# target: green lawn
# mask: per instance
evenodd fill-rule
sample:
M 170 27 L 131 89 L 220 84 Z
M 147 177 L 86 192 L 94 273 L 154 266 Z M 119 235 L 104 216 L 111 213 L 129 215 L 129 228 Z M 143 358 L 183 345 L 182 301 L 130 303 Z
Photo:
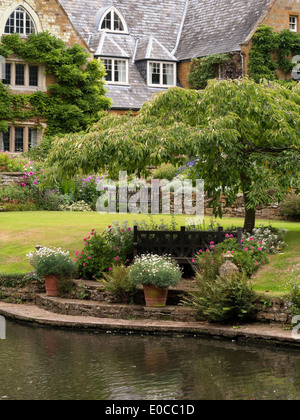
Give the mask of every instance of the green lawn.
M 17 212 L 15 213 L 0 213 L 0 272 L 11 273 L 17 272 L 24 273 L 32 270 L 26 255 L 38 245 L 62 247 L 74 255 L 77 250 L 81 250 L 83 246 L 83 238 L 87 236 L 93 228 L 98 232 L 102 231 L 115 220 L 126 220 L 130 221 L 148 219 L 146 215 L 102 215 L 98 213 L 40 212 Z M 270 264 L 264 267 L 254 278 L 254 289 L 260 292 L 279 294 L 285 293 L 284 284 L 290 279 L 300 277 L 300 223 L 266 221 L 268 220 L 257 220 L 257 225 L 264 224 L 284 228 L 290 230 L 287 236 L 288 246 L 283 253 L 270 257 Z M 216 220 L 221 226 L 226 227 L 243 225 L 243 218 L 225 218 Z M 176 222 L 180 225 L 185 225 L 186 216 L 176 216 Z M 172 216 L 163 216 L 165 221 L 170 221 Z M 206 225 L 210 224 L 210 218 L 205 218 Z M 162 215 L 154 217 L 158 220 L 162 219 Z

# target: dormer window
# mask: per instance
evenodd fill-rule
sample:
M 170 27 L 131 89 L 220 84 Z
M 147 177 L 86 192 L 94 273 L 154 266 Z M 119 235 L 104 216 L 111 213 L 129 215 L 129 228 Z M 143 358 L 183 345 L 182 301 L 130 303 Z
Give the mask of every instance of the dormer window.
M 21 6 L 15 9 L 8 19 L 5 25 L 4 34 L 11 34 L 16 33 L 25 36 L 29 35 L 36 32 L 35 24 L 29 13 Z
M 113 7 L 106 12 L 100 22 L 99 29 L 100 30 L 111 32 L 117 32 L 128 33 L 128 31 L 126 23 L 124 19 L 120 13 Z
M 176 86 L 176 64 L 174 63 L 160 62 L 148 61 L 148 85 L 155 87 L 169 87 Z

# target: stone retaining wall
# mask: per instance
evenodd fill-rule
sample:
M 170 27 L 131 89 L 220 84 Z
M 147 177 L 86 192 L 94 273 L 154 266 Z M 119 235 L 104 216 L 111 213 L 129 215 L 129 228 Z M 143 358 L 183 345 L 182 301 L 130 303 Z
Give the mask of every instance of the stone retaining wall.
M 52 312 L 69 315 L 82 315 L 102 318 L 127 319 L 152 319 L 169 320 L 185 322 L 194 322 L 198 320 L 195 310 L 177 305 L 178 297 L 174 291 L 170 291 L 170 296 L 168 302 L 168 306 L 164 308 L 145 308 L 141 292 L 134 305 L 116 304 L 103 288 L 95 286 L 86 291 L 86 301 L 80 296 L 81 290 L 77 281 L 74 298 L 47 298 L 44 285 L 38 282 L 30 282 L 28 285 L 20 288 L 11 288 L 0 286 L 0 298 L 11 303 L 18 303 L 27 302 L 32 303 Z M 256 311 L 255 322 L 272 323 L 291 324 L 291 317 L 286 310 L 284 299 L 276 298 L 268 300 L 258 297 L 255 307 Z
M 17 182 L 22 182 L 24 173 L 20 172 L 0 172 L 0 186 L 5 186 L 16 183 Z

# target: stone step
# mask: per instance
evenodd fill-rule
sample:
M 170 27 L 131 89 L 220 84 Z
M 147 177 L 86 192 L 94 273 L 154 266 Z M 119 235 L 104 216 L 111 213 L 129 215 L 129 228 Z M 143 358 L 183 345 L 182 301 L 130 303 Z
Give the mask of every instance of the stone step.
M 141 305 L 114 304 L 90 300 L 69 299 L 56 297 L 50 297 L 45 294 L 38 294 L 36 300 L 36 305 L 41 308 L 50 312 L 67 315 L 78 316 L 84 316 L 98 318 L 122 319 L 127 320 L 132 319 L 165 320 L 183 322 L 197 322 L 196 312 L 194 309 L 181 306 L 168 306 L 161 308 L 151 308 Z

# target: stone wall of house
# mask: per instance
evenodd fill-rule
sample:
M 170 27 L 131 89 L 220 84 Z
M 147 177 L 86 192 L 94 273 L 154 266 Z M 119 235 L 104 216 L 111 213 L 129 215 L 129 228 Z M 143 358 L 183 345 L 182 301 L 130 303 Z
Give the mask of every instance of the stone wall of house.
M 265 18 L 262 23 L 263 25 L 272 26 L 275 30 L 279 32 L 285 29 L 289 29 L 289 16 L 298 16 L 298 32 L 300 32 L 299 29 L 300 8 L 300 4 L 299 0 L 275 0 L 275 1 L 266 17 Z
M 69 47 L 76 43 L 86 48 L 85 42 L 77 32 L 71 23 L 66 13 L 60 4 L 55 0 L 30 0 L 22 1 L 2 0 L 0 3 L 0 29 L 6 24 L 1 20 L 5 20 L 8 14 L 12 13 L 15 8 L 22 5 L 33 16 L 32 10 L 36 15 L 31 17 L 37 16 L 39 29 L 42 31 L 48 31 L 53 35 L 63 40 Z

